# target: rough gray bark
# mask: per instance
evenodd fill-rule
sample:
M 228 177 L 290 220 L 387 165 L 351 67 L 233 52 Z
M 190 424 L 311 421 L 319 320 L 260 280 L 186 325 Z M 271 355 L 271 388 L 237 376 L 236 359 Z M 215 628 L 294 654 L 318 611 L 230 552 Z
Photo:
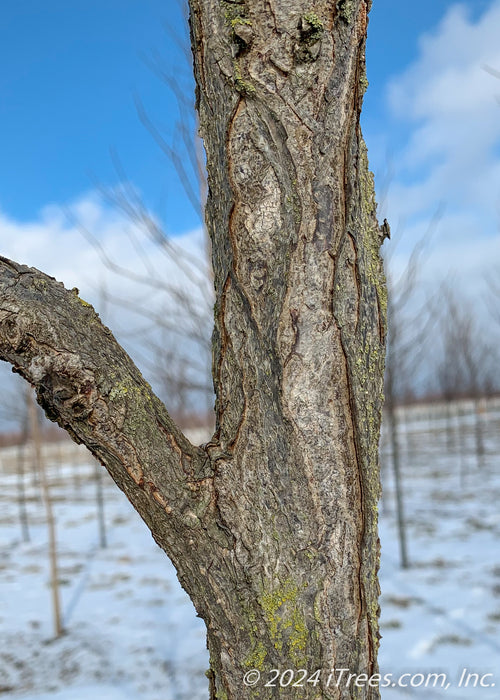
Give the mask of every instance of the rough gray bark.
M 44 274 L 4 260 L 0 264 L 0 354 L 36 387 L 40 403 L 75 439 L 85 443 L 129 497 L 175 565 L 181 581 L 208 627 L 210 698 L 271 698 L 281 695 L 279 687 L 264 687 L 271 669 L 322 669 L 320 683 L 287 688 L 288 698 L 379 698 L 376 686 L 326 682 L 332 669 L 346 668 L 353 674 L 377 674 L 378 622 L 378 565 L 377 502 L 379 494 L 378 444 L 382 399 L 386 301 L 372 179 L 358 123 L 365 86 L 364 53 L 368 6 L 365 0 L 316 1 L 313 7 L 303 0 L 191 0 L 191 26 L 201 130 L 207 152 L 208 178 L 207 226 L 212 240 L 216 298 L 213 358 L 217 427 L 211 442 L 198 449 L 184 438 L 134 366 L 89 306 Z M 263 680 L 252 688 L 243 686 L 243 674 L 250 669 L 260 670 Z

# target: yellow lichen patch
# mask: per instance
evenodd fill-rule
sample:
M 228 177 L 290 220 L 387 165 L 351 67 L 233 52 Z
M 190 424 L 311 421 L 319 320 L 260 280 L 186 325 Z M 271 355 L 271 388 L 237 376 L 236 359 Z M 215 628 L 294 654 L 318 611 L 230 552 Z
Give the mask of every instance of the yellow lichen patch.
M 234 19 L 230 20 L 230 23 L 233 28 L 239 25 L 252 26 L 252 22 L 251 21 L 240 16 L 236 16 Z
M 337 7 L 340 17 L 348 24 L 353 20 L 354 16 L 354 4 L 353 0 L 338 0 Z
M 303 18 L 304 22 L 311 27 L 308 38 L 308 43 L 314 43 L 320 39 L 324 30 L 324 24 L 314 12 L 310 12 L 305 14 Z
M 110 400 L 113 401 L 120 397 L 124 397 L 128 392 L 128 385 L 124 382 L 120 382 L 113 387 L 110 392 L 109 395 Z
M 241 71 L 241 67 L 235 59 L 234 64 L 234 81 L 236 89 L 243 95 L 250 95 L 255 94 L 256 90 L 253 84 L 248 81 L 244 80 Z
M 306 648 L 308 632 L 303 615 L 298 606 L 299 587 L 292 579 L 288 579 L 272 593 L 265 593 L 260 596 L 259 602 L 264 612 L 265 618 L 268 625 L 270 636 L 276 650 L 282 652 L 285 646 L 289 656 L 295 663 L 301 662 Z
M 256 644 L 252 651 L 246 658 L 244 662 L 245 666 L 248 668 L 260 670 L 262 669 L 267 653 L 263 643 L 260 641 L 256 643 Z

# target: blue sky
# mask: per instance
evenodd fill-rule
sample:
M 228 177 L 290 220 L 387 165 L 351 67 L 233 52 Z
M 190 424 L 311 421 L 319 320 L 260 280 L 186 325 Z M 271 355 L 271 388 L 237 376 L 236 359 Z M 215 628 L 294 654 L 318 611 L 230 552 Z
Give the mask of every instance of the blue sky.
M 410 63 L 418 58 L 420 38 L 425 34 L 434 30 L 450 8 L 459 4 L 448 0 L 423 0 L 412 4 L 395 0 L 374 0 L 370 16 L 367 46 L 367 71 L 370 82 L 370 87 L 365 100 L 363 118 L 366 125 L 375 127 L 388 116 L 386 96 L 386 87 L 389 80 L 403 71 Z M 468 2 L 460 3 L 466 7 L 472 18 L 477 19 L 491 3 L 487 0 L 473 0 Z
M 49 270 L 73 287 L 72 276 L 89 278 L 92 256 L 87 250 L 77 255 L 86 265 L 85 276 L 78 266 L 74 251 L 85 242 L 63 217 L 61 208 L 72 207 L 83 222 L 118 255 L 126 256 L 120 238 L 123 220 L 97 200 L 96 185 L 115 186 L 118 180 L 109 149 L 118 153 L 127 177 L 172 235 L 190 234 L 199 227 L 199 220 L 187 201 L 173 168 L 140 122 L 133 101 L 137 96 L 171 142 L 179 115 L 174 98 L 143 59 L 159 51 L 165 68 L 185 77 L 187 65 L 173 37 L 164 28 L 167 24 L 174 36 L 183 36 L 183 15 L 174 0 L 72 0 L 25 0 L 17 3 L 3 3 L 0 32 L 0 246 L 3 253 Z M 372 168 L 376 175 L 381 217 L 387 216 L 404 241 L 400 249 L 402 257 L 425 232 L 437 208 L 445 205 L 431 259 L 426 269 L 429 277 L 436 277 L 446 266 L 481 277 L 483 260 L 500 262 L 498 225 L 500 189 L 500 106 L 496 100 L 500 82 L 482 69 L 484 62 L 500 71 L 500 0 L 475 0 L 458 4 L 447 0 L 424 0 L 412 4 L 394 0 L 374 0 L 370 21 L 367 60 L 370 85 L 365 101 L 363 122 Z
M 171 224 L 175 232 L 185 231 L 184 216 L 177 204 L 182 193 L 164 158 L 138 120 L 133 97 L 138 96 L 158 122 L 168 124 L 177 112 L 167 89 L 146 65 L 144 59 L 155 50 L 160 50 L 166 65 L 173 66 L 182 61 L 177 48 L 162 25 L 168 23 L 179 34 L 182 30 L 182 15 L 173 1 L 123 0 L 73 0 L 69 3 L 63 0 L 24 0 L 3 5 L 0 27 L 0 163 L 0 208 L 18 220 L 32 220 L 46 204 L 68 202 L 94 187 L 94 178 L 108 186 L 116 180 L 109 149 L 115 149 L 123 162 L 129 177 L 154 207 L 170 205 Z
M 46 204 L 69 202 L 94 186 L 96 180 L 109 186 L 116 180 L 109 149 L 115 149 L 123 163 L 128 176 L 174 233 L 180 233 L 196 225 L 196 218 L 190 207 L 183 205 L 183 192 L 172 169 L 139 121 L 134 105 L 135 94 L 143 101 L 154 120 L 165 126 L 168 137 L 172 135 L 172 123 L 179 117 L 172 95 L 144 62 L 144 57 L 159 50 L 167 68 L 185 66 L 178 48 L 164 29 L 166 23 L 181 37 L 184 30 L 182 14 L 174 1 L 144 0 L 74 0 L 70 3 L 63 0 L 26 0 L 3 5 L 0 32 L 0 208 L 19 221 L 31 221 Z M 400 120 L 388 130 L 387 83 L 418 57 L 419 36 L 434 29 L 452 3 L 448 0 L 426 0 L 410 5 L 399 0 L 375 0 L 370 19 L 367 57 L 370 86 L 366 99 L 363 118 L 368 140 L 382 136 L 387 140 L 386 147 L 394 149 L 408 138 L 408 124 Z M 477 16 L 490 4 L 485 0 L 474 0 L 469 6 L 472 16 Z M 382 159 L 374 143 L 373 167 L 380 172 Z

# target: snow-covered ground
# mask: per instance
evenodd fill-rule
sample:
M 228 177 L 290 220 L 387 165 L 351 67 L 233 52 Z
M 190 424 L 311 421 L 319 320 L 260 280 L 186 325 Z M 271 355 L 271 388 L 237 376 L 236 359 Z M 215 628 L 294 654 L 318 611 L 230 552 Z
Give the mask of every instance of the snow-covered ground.
M 45 517 L 30 475 L 26 480 L 31 542 L 22 542 L 16 498 L 17 477 L 0 472 L 0 698 L 34 700 L 196 700 L 208 697 L 205 671 L 208 666 L 204 627 L 178 583 L 172 566 L 155 544 L 144 524 L 107 476 L 103 474 L 108 547 L 99 549 L 93 464 L 50 469 L 60 554 L 60 577 L 65 636 L 53 639 Z M 452 430 L 447 432 L 444 424 L 412 419 L 403 428 L 401 439 L 411 569 L 399 569 L 393 489 L 387 442 L 382 445 L 385 493 L 381 511 L 381 673 L 390 673 L 395 681 L 403 674 L 447 673 L 449 687 L 383 688 L 382 697 L 391 700 L 410 698 L 446 698 L 450 700 L 497 700 L 500 690 L 500 413 L 481 417 L 485 455 L 478 461 L 475 455 L 475 421 L 470 415 L 453 417 Z M 484 682 L 497 687 L 457 687 L 463 671 L 486 676 Z M 420 684 L 421 676 L 405 677 L 402 682 Z
M 55 641 L 53 637 L 46 531 L 43 505 L 36 500 L 28 503 L 31 542 L 23 544 L 17 520 L 17 505 L 13 501 L 16 480 L 11 476 L 1 475 L 0 514 L 0 698 L 15 698 L 71 700 L 175 700 L 205 698 L 207 683 L 204 673 L 208 666 L 204 626 L 178 582 L 173 568 L 129 503 L 107 476 L 104 481 L 108 547 L 99 549 L 93 467 L 81 466 L 79 484 L 75 484 L 69 468 L 60 471 L 59 477 L 52 469 L 51 490 L 54 497 L 60 558 L 60 572 L 63 618 L 66 634 Z
M 392 673 L 396 679 L 404 673 L 427 674 L 432 672 L 447 673 L 448 689 L 426 687 L 382 689 L 382 697 L 392 700 L 409 697 L 479 700 L 498 700 L 500 696 L 500 411 L 479 415 L 479 436 L 475 415 L 453 412 L 450 425 L 443 419 L 408 421 L 402 428 L 400 442 L 404 487 L 404 501 L 408 531 L 408 545 L 411 568 L 404 571 L 400 569 L 390 452 L 386 433 L 382 442 L 382 457 L 384 496 L 381 507 L 380 534 L 382 549 L 380 578 L 381 584 L 381 645 L 379 659 L 382 673 Z M 473 687 L 474 675 L 467 688 L 458 686 L 465 669 L 467 674 L 476 674 L 492 687 Z M 484 449 L 484 455 L 477 455 L 478 438 Z M 417 686 L 422 679 L 415 676 L 414 682 Z

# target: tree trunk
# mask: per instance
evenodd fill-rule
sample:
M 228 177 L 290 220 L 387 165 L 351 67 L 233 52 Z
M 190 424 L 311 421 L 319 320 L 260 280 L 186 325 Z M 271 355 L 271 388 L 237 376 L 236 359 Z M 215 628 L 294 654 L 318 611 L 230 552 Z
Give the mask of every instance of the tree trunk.
M 235 620 L 209 627 L 209 644 L 216 689 L 237 698 L 244 667 L 345 668 L 370 674 L 376 672 L 378 586 L 376 512 L 379 489 L 377 450 L 381 404 L 385 306 L 373 188 L 358 120 L 365 84 L 364 56 L 367 10 L 365 1 L 316 2 L 314 12 L 305 0 L 250 1 L 238 3 L 191 0 L 191 23 L 201 131 L 207 152 L 208 178 L 207 226 L 213 242 L 216 297 L 213 370 L 217 397 L 217 429 L 213 448 L 231 456 L 218 461 L 215 482 L 223 523 L 234 536 L 233 547 L 240 567 L 233 582 L 243 602 Z M 310 688 L 310 697 L 320 696 L 318 689 Z M 295 697 L 306 697 L 302 687 Z
M 378 570 L 377 502 L 379 494 L 378 443 L 382 402 L 386 302 L 373 183 L 358 123 L 365 86 L 364 53 L 368 6 L 364 0 L 307 3 L 299 0 L 191 0 L 191 26 L 201 130 L 207 152 L 208 178 L 207 226 L 212 240 L 216 296 L 213 367 L 216 396 L 216 431 L 209 444 L 194 448 L 179 431 L 136 368 L 87 304 L 43 274 L 4 260 L 1 265 L 0 354 L 37 388 L 38 398 L 48 414 L 89 447 L 128 496 L 178 570 L 180 580 L 208 627 L 210 698 L 272 698 L 281 695 L 279 685 L 265 687 L 275 669 L 295 671 L 288 698 L 379 698 L 379 690 L 365 680 L 339 679 L 334 669 L 370 676 L 377 673 L 378 623 Z M 254 669 L 262 678 L 252 687 L 244 685 L 244 674 Z M 310 682 L 300 681 L 299 669 L 322 672 Z

